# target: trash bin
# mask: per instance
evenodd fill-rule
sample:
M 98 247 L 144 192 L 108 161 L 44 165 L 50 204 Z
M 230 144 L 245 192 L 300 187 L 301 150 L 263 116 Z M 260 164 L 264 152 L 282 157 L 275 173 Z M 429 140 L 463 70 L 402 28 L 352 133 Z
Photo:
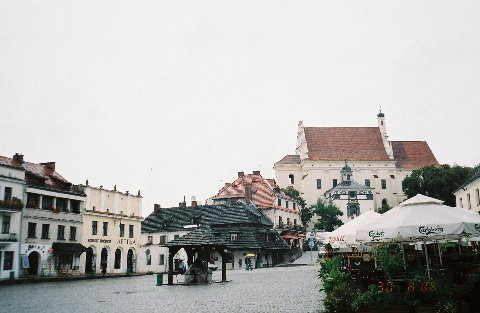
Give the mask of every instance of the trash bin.
M 129 268 L 127 268 L 127 272 L 126 273 L 127 275 L 131 275 L 131 269 Z
M 96 274 L 96 270 L 94 269 L 92 269 L 90 274 L 93 276 L 97 275 Z
M 163 273 L 157 273 L 157 286 L 159 286 L 163 285 Z
M 11 280 L 15 279 L 15 272 L 14 271 L 10 271 L 9 278 Z

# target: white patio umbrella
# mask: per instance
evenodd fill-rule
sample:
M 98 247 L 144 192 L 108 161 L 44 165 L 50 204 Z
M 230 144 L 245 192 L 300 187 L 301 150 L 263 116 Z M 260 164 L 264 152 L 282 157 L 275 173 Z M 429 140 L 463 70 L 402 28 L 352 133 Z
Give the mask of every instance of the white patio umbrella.
M 403 202 L 382 215 L 383 216 L 373 223 L 358 229 L 356 233 L 357 240 L 364 243 L 381 242 L 390 242 L 401 243 L 406 242 L 433 241 L 445 239 L 455 239 L 476 237 L 480 235 L 480 215 L 468 211 L 461 208 L 451 207 L 443 205 L 443 201 L 419 194 L 414 197 Z M 428 256 L 426 253 L 427 263 L 427 269 L 429 275 Z
M 337 244 L 341 247 L 344 247 L 357 244 L 356 237 L 356 233 L 357 229 L 364 227 L 378 220 L 382 215 L 378 213 L 373 211 L 368 211 L 353 219 L 341 226 L 329 234 L 328 240 L 332 245 Z

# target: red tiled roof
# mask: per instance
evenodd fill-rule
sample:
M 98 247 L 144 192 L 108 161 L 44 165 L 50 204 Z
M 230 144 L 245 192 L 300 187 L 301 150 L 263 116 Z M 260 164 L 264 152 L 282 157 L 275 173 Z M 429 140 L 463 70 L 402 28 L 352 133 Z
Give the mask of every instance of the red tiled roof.
M 419 168 L 432 165 L 437 166 L 441 166 L 437 160 L 429 147 L 427 142 L 423 141 L 393 141 L 391 142 L 394 155 L 394 159 L 397 160 L 396 167 L 401 168 Z
M 0 165 L 2 165 L 22 169 L 22 165 L 15 160 L 16 159 L 0 156 Z
M 29 162 L 24 162 L 21 164 L 14 159 L 6 157 L 0 156 L 0 165 L 5 165 L 22 169 L 23 168 L 26 172 L 26 180 L 29 185 L 39 186 L 44 187 L 65 191 L 69 191 L 72 184 L 55 171 L 54 171 L 47 166 L 42 164 L 38 164 Z
M 259 208 L 269 208 L 276 207 L 275 200 L 276 195 L 286 199 L 290 199 L 287 195 L 282 192 L 279 193 L 275 193 L 274 189 L 279 188 L 274 179 L 265 179 L 260 175 L 252 174 L 248 174 L 238 178 L 234 182 L 227 184 L 213 197 L 211 199 L 245 198 L 245 184 L 251 183 L 252 187 L 252 202 Z M 281 207 L 281 209 L 292 210 Z M 296 212 L 293 209 L 292 212 Z
M 308 156 L 310 160 L 355 160 L 366 161 L 389 160 L 389 158 L 384 147 L 380 131 L 378 127 L 306 127 L 304 128 L 308 151 Z

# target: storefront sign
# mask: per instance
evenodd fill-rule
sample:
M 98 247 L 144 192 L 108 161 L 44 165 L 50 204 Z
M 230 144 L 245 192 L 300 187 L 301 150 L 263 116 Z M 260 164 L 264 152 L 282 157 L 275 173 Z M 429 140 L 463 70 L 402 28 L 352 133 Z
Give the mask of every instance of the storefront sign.
M 434 234 L 438 234 L 443 233 L 443 228 L 438 226 L 436 227 L 432 227 L 420 226 L 418 230 L 420 234 L 427 235 Z
M 111 243 L 111 240 L 105 239 L 89 239 L 86 241 L 91 242 L 107 243 Z
M 135 240 L 133 239 L 119 239 L 118 242 L 118 244 L 135 244 Z

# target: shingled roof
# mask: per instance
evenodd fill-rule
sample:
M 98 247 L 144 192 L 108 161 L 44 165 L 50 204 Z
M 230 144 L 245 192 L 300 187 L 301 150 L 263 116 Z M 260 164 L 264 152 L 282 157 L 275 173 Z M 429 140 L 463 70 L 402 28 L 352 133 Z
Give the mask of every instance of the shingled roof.
M 285 241 L 279 236 L 278 232 L 272 229 L 273 225 L 271 221 L 263 215 L 261 211 L 253 205 L 248 205 L 241 203 L 226 205 L 209 205 L 186 208 L 179 207 L 162 209 L 149 215 L 142 223 L 141 233 L 146 233 L 172 231 L 189 231 L 184 226 L 192 224 L 192 218 L 197 218 L 199 223 L 198 228 L 195 228 L 185 235 L 166 244 L 166 246 L 226 245 L 229 249 L 276 249 L 281 250 L 289 248 Z M 237 240 L 232 241 L 230 237 L 232 233 L 237 233 Z
M 201 225 L 242 224 L 255 224 L 262 225 L 266 227 L 272 227 L 273 223 L 259 210 L 255 206 L 242 203 L 236 203 L 227 205 L 208 205 L 198 206 L 194 208 L 190 207 L 185 208 L 181 207 L 167 208 L 163 208 L 156 212 L 151 213 L 142 223 L 142 232 L 180 231 L 185 231 L 184 226 L 192 224 L 194 218 Z

